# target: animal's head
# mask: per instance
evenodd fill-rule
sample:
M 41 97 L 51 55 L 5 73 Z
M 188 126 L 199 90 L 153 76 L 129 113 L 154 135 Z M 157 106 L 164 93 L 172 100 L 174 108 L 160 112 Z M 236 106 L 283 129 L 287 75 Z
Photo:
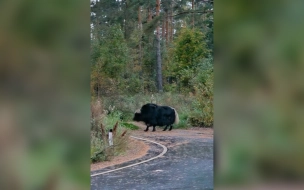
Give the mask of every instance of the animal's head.
M 141 116 L 142 118 L 141 113 L 139 109 L 137 110 L 136 111 L 134 115 L 133 120 L 134 121 L 141 121 Z

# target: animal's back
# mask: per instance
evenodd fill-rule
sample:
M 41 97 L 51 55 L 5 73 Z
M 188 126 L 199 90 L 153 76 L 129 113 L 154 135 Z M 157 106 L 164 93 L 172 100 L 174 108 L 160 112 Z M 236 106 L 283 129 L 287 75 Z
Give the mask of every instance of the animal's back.
M 156 116 L 157 118 L 158 106 L 155 104 L 150 103 L 148 104 L 144 104 L 146 105 L 142 106 L 141 111 L 143 121 L 147 124 L 154 125 L 158 124 L 157 123 Z
M 144 114 L 148 114 L 156 112 L 156 111 L 158 107 L 156 104 L 149 103 L 144 105 L 143 105 L 141 109 L 141 113 Z

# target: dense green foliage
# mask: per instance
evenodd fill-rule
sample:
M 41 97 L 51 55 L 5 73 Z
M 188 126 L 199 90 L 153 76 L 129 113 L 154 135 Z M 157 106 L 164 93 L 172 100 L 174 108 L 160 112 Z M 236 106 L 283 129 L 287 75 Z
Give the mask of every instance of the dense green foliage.
M 212 57 L 213 48 L 212 44 L 213 40 L 213 2 L 205 1 L 193 1 L 181 0 L 178 4 L 167 1 L 162 2 L 161 7 L 161 14 L 156 17 L 155 1 L 106 1 L 92 2 L 91 9 L 92 14 L 91 18 L 92 24 L 91 47 L 92 80 L 91 87 L 93 96 L 105 96 L 116 94 L 126 94 L 133 95 L 137 93 L 153 93 L 158 92 L 158 88 L 156 84 L 156 66 L 157 61 L 156 56 L 157 49 L 155 32 L 159 26 L 161 45 L 162 67 L 162 80 L 166 92 L 174 90 L 176 85 L 180 85 L 176 92 L 187 91 L 182 88 L 190 89 L 194 92 L 189 85 L 189 81 L 195 73 L 191 73 L 202 59 L 208 57 Z
M 204 41 L 204 34 L 200 31 L 198 29 L 182 28 L 180 32 L 175 41 L 174 56 L 174 60 L 177 64 L 175 66 L 177 71 L 184 68 L 192 68 L 203 58 L 207 56 L 206 44 Z
M 204 64 L 199 65 L 200 69 L 201 68 L 199 73 L 191 80 L 191 84 L 192 84 L 196 94 L 195 99 L 193 102 L 193 107 L 195 111 L 190 115 L 190 119 L 189 119 L 192 124 L 195 125 L 200 124 L 198 125 L 212 126 L 213 124 L 213 91 L 214 77 L 213 68 L 210 64 L 211 60 L 207 60 Z
M 194 85 L 201 83 L 198 80 L 190 82 L 196 75 L 204 71 L 202 67 L 200 67 L 200 63 L 204 61 L 203 59 L 208 56 L 208 51 L 206 47 L 206 43 L 204 40 L 204 34 L 197 29 L 182 28 L 179 34 L 174 41 L 174 45 L 171 49 L 171 53 L 169 54 L 173 56 L 173 61 L 171 61 L 168 67 L 169 72 L 166 73 L 176 82 L 177 82 L 179 89 L 185 92 L 189 91 L 194 90 Z

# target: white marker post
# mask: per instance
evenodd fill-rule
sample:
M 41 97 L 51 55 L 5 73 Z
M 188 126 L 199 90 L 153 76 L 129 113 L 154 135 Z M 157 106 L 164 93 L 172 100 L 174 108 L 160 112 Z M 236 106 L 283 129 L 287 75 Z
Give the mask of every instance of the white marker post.
M 113 136 L 112 129 L 110 129 L 109 134 L 109 145 L 112 146 L 113 146 Z

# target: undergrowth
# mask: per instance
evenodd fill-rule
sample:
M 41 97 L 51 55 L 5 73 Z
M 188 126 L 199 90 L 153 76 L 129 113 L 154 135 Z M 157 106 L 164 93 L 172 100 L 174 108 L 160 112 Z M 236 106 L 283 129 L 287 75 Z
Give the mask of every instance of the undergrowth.
M 101 100 L 97 100 L 99 101 L 92 102 L 91 108 L 92 112 L 91 125 L 91 162 L 93 163 L 95 162 L 111 160 L 113 157 L 124 153 L 126 149 L 128 142 L 127 144 L 130 129 L 128 129 L 121 121 L 120 123 L 122 113 L 120 111 L 116 110 L 114 106 L 107 107 L 107 109 L 101 109 L 105 108 L 101 102 Z M 108 134 L 111 128 L 113 131 L 113 146 L 109 146 L 108 139 Z
M 212 100 L 205 94 L 212 90 L 206 89 L 197 88 L 197 94 L 189 93 L 187 95 L 179 94 L 168 93 L 156 94 L 137 94 L 133 96 L 120 95 L 108 97 L 103 97 L 103 102 L 105 107 L 108 112 L 112 112 L 108 108 L 115 105 L 115 109 L 120 112 L 120 118 L 123 122 L 127 122 L 132 121 L 134 114 L 136 110 L 141 108 L 141 106 L 147 103 L 155 103 L 159 105 L 165 105 L 173 107 L 178 112 L 180 120 L 179 124 L 175 125 L 174 124 L 174 128 L 187 128 L 192 126 L 197 127 L 211 127 L 213 124 L 213 113 Z

